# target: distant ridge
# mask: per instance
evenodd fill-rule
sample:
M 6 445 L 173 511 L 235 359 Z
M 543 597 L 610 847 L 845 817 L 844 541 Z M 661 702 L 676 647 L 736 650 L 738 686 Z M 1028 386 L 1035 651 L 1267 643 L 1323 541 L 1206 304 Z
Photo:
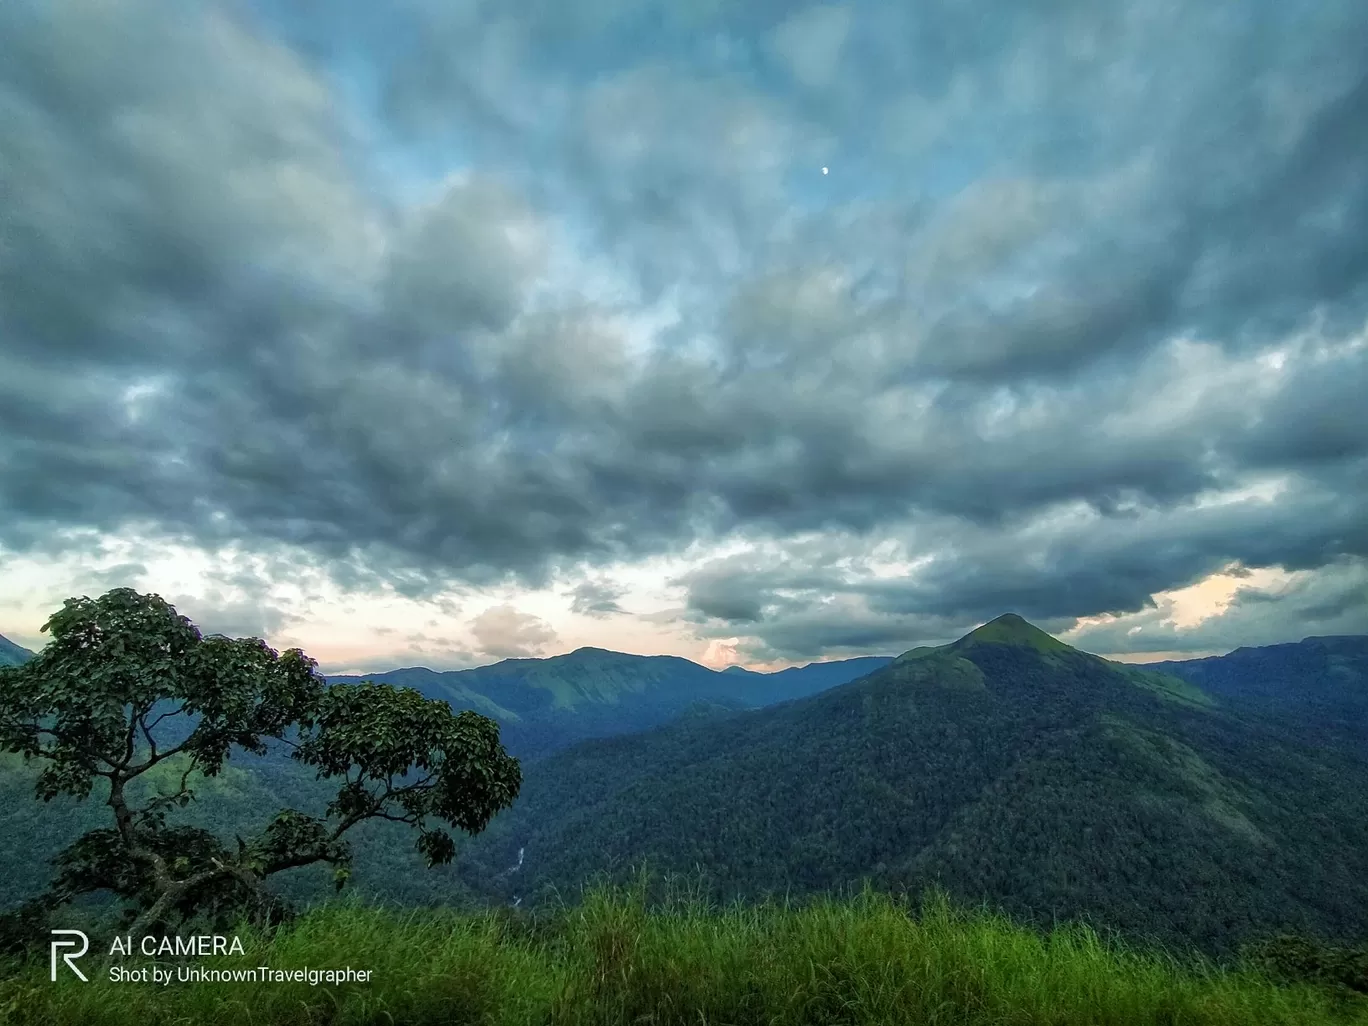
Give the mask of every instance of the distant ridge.
M 12 642 L 0 634 L 0 666 L 10 666 L 19 665 L 34 657 L 35 653 Z
M 572 652 L 544 658 L 517 658 L 467 670 L 437 671 L 419 667 L 356 675 L 327 675 L 332 683 L 353 683 L 364 680 L 415 688 L 427 697 L 445 700 L 455 708 L 473 709 L 498 721 L 508 750 L 519 757 L 536 757 L 588 738 L 613 736 L 659 727 L 700 706 L 757 709 L 811 695 L 872 673 L 891 662 L 891 657 L 864 657 L 811 664 L 765 674 L 736 667 L 718 671 L 677 656 L 644 656 L 584 646 Z
M 1338 745 L 1368 756 L 1368 635 L 1310 636 L 1299 642 L 1260 647 L 1241 647 L 1225 655 L 1147 664 L 1145 668 L 1187 681 L 1229 706 L 1274 713 L 1287 728 L 1301 731 L 1313 745 Z

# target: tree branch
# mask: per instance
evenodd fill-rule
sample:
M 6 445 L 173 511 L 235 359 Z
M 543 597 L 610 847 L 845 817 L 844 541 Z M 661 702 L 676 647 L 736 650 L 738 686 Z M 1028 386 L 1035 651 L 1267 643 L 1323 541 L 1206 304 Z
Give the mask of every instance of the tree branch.
M 278 861 L 271 863 L 262 870 L 261 878 L 291 869 L 322 862 L 334 863 L 339 860 L 330 857 L 323 853 L 315 851 L 308 853 L 299 853 Z
M 145 714 L 138 719 L 144 737 L 147 742 L 149 750 L 149 764 L 157 762 L 157 748 L 149 727 L 146 722 Z
M 130 717 L 126 741 L 125 754 L 122 762 L 116 765 L 120 768 L 125 768 L 129 766 L 132 760 L 135 749 L 136 733 L 136 727 L 141 715 L 137 710 L 137 707 L 131 707 L 133 713 Z
M 149 729 L 153 729 L 163 720 L 170 716 L 185 713 L 186 709 L 184 703 L 175 709 L 166 711 L 157 717 L 151 724 Z
M 384 812 L 374 812 L 369 818 L 374 818 L 409 825 L 416 825 L 417 821 L 417 815 L 410 813 L 400 816 Z
M 158 763 L 163 762 L 186 749 L 187 743 L 183 742 L 163 752 L 157 753 L 155 758 L 150 758 L 142 763 L 129 766 L 117 767 L 126 770 L 125 778 L 130 780 L 140 775 Z
M 110 795 L 106 803 L 114 813 L 116 826 L 125 849 L 131 856 L 144 860 L 152 867 L 154 877 L 159 888 L 164 889 L 175 884 L 161 855 L 138 842 L 133 821 L 133 812 L 129 809 L 123 788 L 128 779 L 110 775 Z

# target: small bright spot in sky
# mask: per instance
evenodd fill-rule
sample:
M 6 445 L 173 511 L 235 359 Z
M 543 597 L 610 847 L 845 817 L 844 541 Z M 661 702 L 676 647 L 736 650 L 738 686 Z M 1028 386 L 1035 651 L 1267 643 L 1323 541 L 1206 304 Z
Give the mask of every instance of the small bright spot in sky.
M 829 170 L 828 167 L 823 166 L 821 169 L 821 173 L 824 175 L 827 175 Z

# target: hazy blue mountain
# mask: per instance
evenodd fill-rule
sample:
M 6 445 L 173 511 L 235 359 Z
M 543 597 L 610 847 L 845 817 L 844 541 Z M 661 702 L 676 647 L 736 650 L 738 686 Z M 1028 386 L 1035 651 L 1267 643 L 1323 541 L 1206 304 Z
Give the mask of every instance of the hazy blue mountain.
M 33 657 L 34 653 L 12 642 L 0 634 L 0 666 L 8 666 L 19 665 Z
M 573 889 L 586 878 L 648 857 L 665 870 L 703 869 L 719 898 L 818 892 L 857 886 L 862 880 L 915 893 L 934 883 L 969 903 L 985 900 L 1036 922 L 1082 915 L 1133 935 L 1222 953 L 1247 938 L 1287 928 L 1342 937 L 1368 936 L 1368 762 L 1345 750 L 1317 750 L 1275 716 L 1238 708 L 1178 677 L 1081 653 L 1010 614 L 947 646 L 914 650 L 867 676 L 801 700 L 751 712 L 690 716 L 646 733 L 583 743 L 527 766 L 521 799 L 460 855 L 463 879 L 506 901 Z M 518 875 L 499 877 L 522 848 L 525 858 Z
M 892 656 L 872 656 L 825 662 L 819 662 L 768 673 L 759 673 L 739 667 L 729 667 L 724 673 L 737 673 L 749 682 L 750 686 L 744 693 L 757 707 L 809 696 L 866 675 L 884 667 L 892 661 Z
M 1368 635 L 1327 637 L 1309 637 L 1297 643 L 1260 647 L 1243 647 L 1223 656 L 1149 664 L 1150 668 L 1186 679 L 1231 707 L 1280 716 L 1290 729 L 1302 730 L 1316 743 L 1350 744 L 1368 754 Z
M 424 668 L 408 668 L 372 674 L 329 676 L 331 682 L 375 681 L 414 688 L 427 697 L 444 699 L 457 708 L 472 708 L 499 721 L 510 753 L 533 758 L 587 738 L 611 736 L 648 729 L 671 721 L 699 702 L 726 708 L 756 708 L 805 697 L 887 666 L 892 657 L 866 657 L 810 664 L 772 673 L 760 673 L 734 667 L 719 672 L 679 657 L 635 655 L 583 647 L 568 654 L 546 658 L 510 659 L 474 669 L 439 672 Z

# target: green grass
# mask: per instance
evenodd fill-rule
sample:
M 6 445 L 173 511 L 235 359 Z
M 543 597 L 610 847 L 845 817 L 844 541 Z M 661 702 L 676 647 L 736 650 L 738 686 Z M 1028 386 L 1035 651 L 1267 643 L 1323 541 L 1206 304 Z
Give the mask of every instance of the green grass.
M 648 1024 L 813 1024 L 955 1024 L 959 1026 L 1140 1026 L 1144 1024 L 1302 1026 L 1368 1022 L 1368 1001 L 1301 986 L 1277 986 L 1249 970 L 1233 971 L 1119 947 L 1076 925 L 1043 936 L 986 913 L 963 911 L 934 899 L 914 918 L 896 900 L 868 891 L 852 899 L 825 899 L 809 905 L 711 908 L 687 897 L 648 906 L 643 885 L 629 890 L 593 890 L 578 904 L 540 918 L 501 911 L 462 915 L 443 911 L 388 912 L 348 902 L 316 909 L 270 939 L 242 931 L 246 957 L 202 961 L 220 967 L 270 965 L 279 968 L 351 966 L 373 970 L 371 985 L 243 984 L 114 984 L 87 965 L 88 984 L 69 978 L 51 984 L 45 956 L 0 978 L 0 1023 L 147 1026 L 238 1024 Z

